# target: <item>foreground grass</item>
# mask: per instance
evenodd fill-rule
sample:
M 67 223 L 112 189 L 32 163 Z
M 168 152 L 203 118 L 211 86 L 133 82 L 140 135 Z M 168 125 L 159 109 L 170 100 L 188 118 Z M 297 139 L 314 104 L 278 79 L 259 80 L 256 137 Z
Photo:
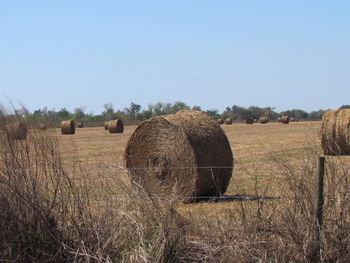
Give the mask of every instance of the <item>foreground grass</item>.
M 134 127 L 127 127 L 125 135 L 108 134 L 101 128 L 82 129 L 74 136 L 61 136 L 54 131 L 42 132 L 33 130 L 26 141 L 13 141 L 5 136 L 1 136 L 0 160 L 0 260 L 6 262 L 311 262 L 315 259 L 314 218 L 314 199 L 315 157 L 318 150 L 316 124 L 297 123 L 289 126 L 277 124 L 255 126 L 235 125 L 224 127 L 232 146 L 235 158 L 235 170 L 227 194 L 253 195 L 278 197 L 277 199 L 222 203 L 206 203 L 186 204 L 170 199 L 159 199 L 138 186 L 131 184 L 126 171 L 122 169 L 122 155 L 125 144 Z M 349 258 L 350 213 L 349 208 L 349 158 L 327 158 L 325 222 L 321 240 L 322 258 L 325 262 L 347 262 Z

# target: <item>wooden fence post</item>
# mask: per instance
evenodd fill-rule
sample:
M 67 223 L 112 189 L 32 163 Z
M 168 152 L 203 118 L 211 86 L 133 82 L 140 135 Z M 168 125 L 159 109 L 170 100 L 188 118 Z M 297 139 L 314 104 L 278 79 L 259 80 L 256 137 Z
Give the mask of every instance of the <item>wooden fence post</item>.
M 321 236 L 323 221 L 323 216 L 324 194 L 324 185 L 325 163 L 325 157 L 318 156 L 317 159 L 317 164 L 316 185 L 316 195 L 315 214 L 315 257 L 314 262 L 321 262 Z

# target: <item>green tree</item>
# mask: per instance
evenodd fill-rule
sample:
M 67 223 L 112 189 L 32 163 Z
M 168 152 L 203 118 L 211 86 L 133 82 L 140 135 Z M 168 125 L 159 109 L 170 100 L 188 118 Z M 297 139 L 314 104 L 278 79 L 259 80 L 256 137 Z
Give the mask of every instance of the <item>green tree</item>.
M 210 116 L 214 118 L 219 118 L 220 116 L 217 109 L 213 109 L 209 110 L 206 110 L 205 113 Z
M 166 113 L 166 111 L 165 111 L 163 103 L 159 102 L 155 104 L 149 104 L 148 106 L 149 110 L 153 113 L 154 116 L 163 115 L 167 114 Z
M 136 104 L 132 102 L 129 107 L 129 108 L 126 109 L 127 114 L 133 117 L 134 117 L 138 114 L 141 109 L 141 105 L 137 104 Z
M 196 106 L 196 105 L 192 107 L 192 110 L 201 111 L 202 111 L 201 107 L 200 106 Z
M 85 117 L 86 113 L 85 115 L 85 107 L 78 107 L 74 109 L 74 113 L 72 117 L 75 121 L 76 120 L 82 121 Z
M 310 120 L 321 120 L 324 114 L 327 110 L 320 110 L 316 111 L 313 111 L 309 113 L 308 118 Z
M 61 108 L 60 111 L 57 112 L 57 115 L 61 120 L 70 118 L 71 114 L 66 108 Z M 52 116 L 52 113 L 55 111 L 52 111 L 51 114 Z
M 190 110 L 190 107 L 183 102 L 179 101 L 176 101 L 171 107 L 171 113 L 175 113 L 181 110 Z
M 114 108 L 112 103 L 107 103 L 105 104 L 104 105 L 104 110 L 101 115 L 102 115 L 103 120 L 111 120 L 113 118 L 114 112 Z
M 151 118 L 153 115 L 152 111 L 148 110 L 143 110 L 142 112 L 138 114 L 138 116 L 137 120 L 143 121 L 144 120 Z

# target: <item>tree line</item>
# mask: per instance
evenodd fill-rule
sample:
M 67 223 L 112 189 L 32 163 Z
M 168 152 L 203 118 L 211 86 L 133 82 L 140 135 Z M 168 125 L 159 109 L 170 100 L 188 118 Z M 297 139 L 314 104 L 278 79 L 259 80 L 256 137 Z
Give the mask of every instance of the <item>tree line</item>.
M 112 103 L 108 103 L 104 105 L 104 110 L 99 114 L 88 113 L 85 107 L 77 107 L 72 112 L 63 107 L 57 111 L 46 107 L 30 112 L 24 109 L 16 110 L 16 114 L 27 121 L 36 122 L 44 122 L 49 121 L 55 123 L 59 122 L 62 120 L 72 119 L 76 121 L 87 123 L 97 122 L 101 122 L 113 119 L 121 119 L 126 121 L 129 123 L 134 123 L 148 119 L 157 116 L 176 113 L 181 110 L 198 110 L 206 113 L 216 119 L 221 118 L 231 118 L 235 121 L 241 121 L 251 117 L 257 119 L 261 117 L 267 117 L 271 120 L 277 120 L 279 116 L 286 115 L 301 120 L 321 120 L 323 115 L 328 110 L 320 110 L 308 112 L 300 109 L 293 109 L 280 112 L 276 112 L 274 107 L 265 107 L 251 106 L 247 108 L 236 105 L 227 108 L 222 112 L 220 112 L 216 109 L 204 110 L 199 106 L 190 107 L 186 103 L 179 101 L 172 103 L 163 103 L 149 104 L 146 108 L 142 109 L 141 105 L 132 102 L 129 107 L 122 109 L 115 109 Z M 350 108 L 350 105 L 343 105 L 339 109 Z

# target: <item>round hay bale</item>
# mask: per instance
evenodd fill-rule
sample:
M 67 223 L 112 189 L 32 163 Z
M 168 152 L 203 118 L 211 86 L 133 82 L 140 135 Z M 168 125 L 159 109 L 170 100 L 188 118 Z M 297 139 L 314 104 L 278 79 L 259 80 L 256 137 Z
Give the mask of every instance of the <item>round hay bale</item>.
M 118 119 L 119 120 L 113 120 L 109 121 L 108 125 L 108 129 L 110 133 L 123 133 L 124 129 L 124 125 L 122 120 Z
M 107 130 L 108 130 L 109 122 L 110 121 L 105 121 L 104 124 L 104 129 Z
M 250 117 L 246 119 L 245 122 L 247 124 L 253 124 L 254 122 L 254 118 L 252 117 Z
M 290 118 L 290 122 L 295 122 L 296 120 L 296 118 L 292 117 Z
M 46 130 L 47 128 L 47 124 L 45 123 L 40 123 L 38 126 L 39 129 L 42 130 Z
M 340 110 L 335 110 L 327 111 L 324 115 L 322 120 L 321 131 L 321 142 L 323 151 L 325 155 L 350 155 L 350 109 L 342 109 Z
M 8 138 L 12 140 L 25 140 L 27 136 L 28 129 L 26 125 L 24 123 L 20 122 L 16 122 L 14 123 L 10 123 L 6 125 L 4 131 Z
M 64 134 L 75 134 L 75 124 L 73 120 L 67 120 L 65 121 L 61 121 L 60 128 L 61 126 L 61 133 Z
M 283 124 L 289 124 L 289 116 L 288 116 L 284 115 L 286 116 L 281 116 L 279 122 L 281 122 Z
M 269 122 L 269 118 L 267 117 L 261 117 L 260 116 L 259 121 L 261 124 L 265 124 Z
M 130 173 L 133 180 L 140 184 L 152 193 L 162 196 L 169 197 L 173 195 L 181 197 L 186 201 L 192 201 L 204 196 L 215 196 L 222 195 L 226 190 L 232 175 L 233 157 L 229 142 L 223 130 L 217 122 L 203 112 L 196 111 L 182 110 L 175 114 L 151 118 L 139 124 L 128 142 L 124 155 L 126 167 L 130 169 Z
M 225 121 L 226 126 L 227 125 L 231 125 L 233 121 L 232 122 L 232 118 L 226 118 Z
M 281 116 L 280 118 L 279 116 L 277 121 L 280 122 L 281 122 Z
M 79 128 L 83 128 L 84 126 L 85 125 L 81 122 L 79 122 L 77 126 Z
M 220 118 L 216 120 L 218 121 L 217 122 L 220 124 L 224 124 L 224 120 Z

